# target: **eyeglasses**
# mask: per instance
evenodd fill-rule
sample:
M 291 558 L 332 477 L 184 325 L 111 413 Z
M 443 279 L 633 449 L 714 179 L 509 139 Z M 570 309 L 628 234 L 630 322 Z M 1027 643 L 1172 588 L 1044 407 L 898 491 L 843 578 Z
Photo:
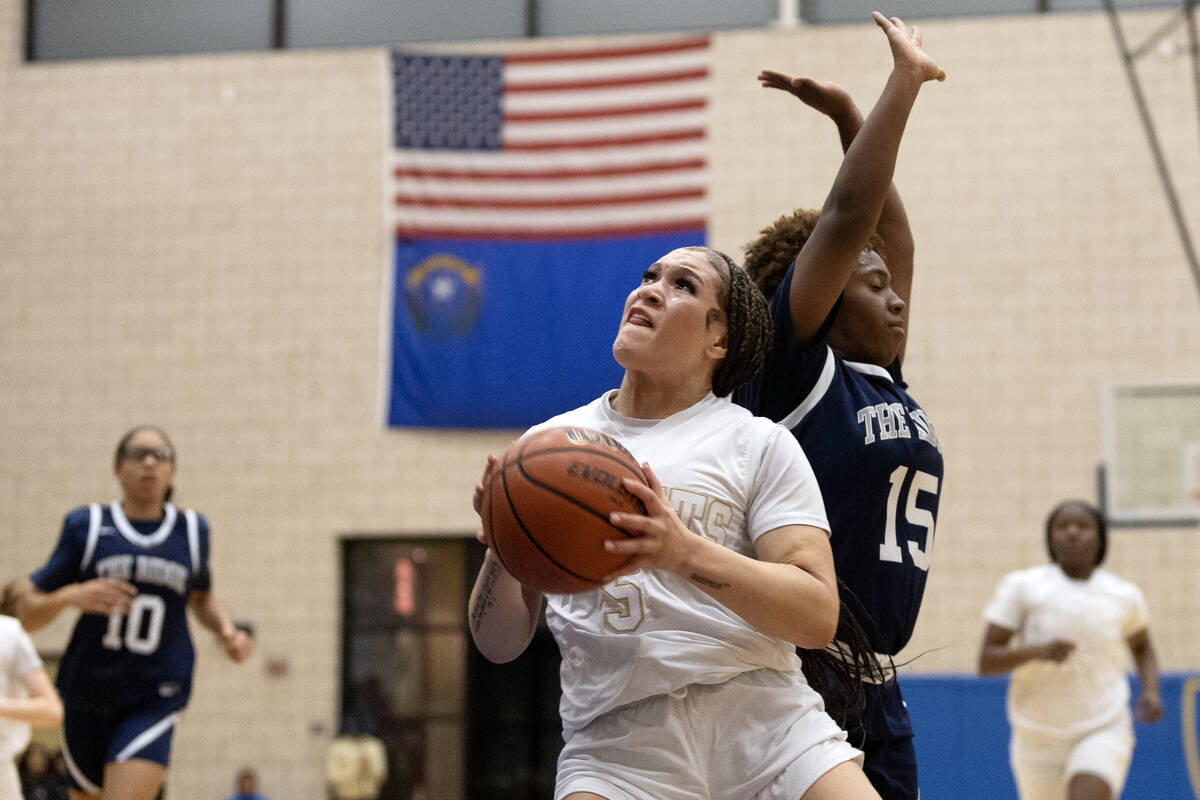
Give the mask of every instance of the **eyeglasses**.
M 144 461 L 147 456 L 152 456 L 158 463 L 173 462 L 174 458 L 173 451 L 167 447 L 137 447 L 128 449 L 122 454 L 122 459 L 126 461 L 139 462 Z

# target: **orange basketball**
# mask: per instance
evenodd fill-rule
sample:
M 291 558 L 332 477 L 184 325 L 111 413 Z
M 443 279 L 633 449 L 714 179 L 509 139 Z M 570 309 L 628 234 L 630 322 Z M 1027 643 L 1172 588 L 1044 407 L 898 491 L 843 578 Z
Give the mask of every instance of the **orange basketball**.
M 487 543 L 511 573 L 525 584 L 550 593 L 576 593 L 602 586 L 605 577 L 628 562 L 630 556 L 606 552 L 603 541 L 633 536 L 609 522 L 609 512 L 646 513 L 641 500 L 626 490 L 621 480 L 627 476 L 646 484 L 646 478 L 636 459 L 613 437 L 590 428 L 567 426 L 543 429 L 514 443 L 506 452 L 483 492 L 481 514 Z

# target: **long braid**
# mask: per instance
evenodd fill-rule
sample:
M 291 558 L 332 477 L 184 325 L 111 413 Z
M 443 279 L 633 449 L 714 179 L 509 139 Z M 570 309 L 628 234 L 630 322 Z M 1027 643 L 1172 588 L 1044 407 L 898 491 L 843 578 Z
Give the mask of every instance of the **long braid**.
M 759 243 L 774 255 L 766 258 L 760 249 L 758 267 L 767 271 L 753 277 L 722 252 L 707 248 L 711 262 L 718 258 L 725 263 L 729 277 L 727 292 L 721 299 L 727 318 L 727 355 L 713 375 L 713 394 L 724 397 L 759 370 L 770 344 L 773 326 L 769 307 L 763 289 L 767 287 L 772 294 L 816 222 L 816 213 L 799 211 L 790 217 L 781 218 Z M 870 619 L 849 588 L 839 579 L 839 619 L 834 642 L 827 648 L 816 650 L 798 649 L 806 679 L 824 697 L 827 710 L 840 725 L 855 724 L 865 702 L 863 681 L 882 683 L 888 675 L 877 660 L 863 622 Z M 801 239 L 790 255 L 784 252 L 797 235 Z M 879 243 L 878 237 L 873 237 L 872 245 Z M 772 264 L 763 265 L 763 257 Z
M 727 323 L 727 349 L 725 357 L 715 370 L 713 377 L 713 394 L 723 398 L 755 374 L 760 369 L 771 340 L 772 322 L 766 300 L 747 273 L 725 254 L 710 248 L 704 248 L 715 265 L 723 263 L 729 278 L 721 299 Z

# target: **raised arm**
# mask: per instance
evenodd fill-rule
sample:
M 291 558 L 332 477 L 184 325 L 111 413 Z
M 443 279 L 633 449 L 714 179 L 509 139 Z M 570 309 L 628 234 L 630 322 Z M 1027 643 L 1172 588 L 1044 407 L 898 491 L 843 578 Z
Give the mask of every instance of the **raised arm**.
M 804 341 L 814 336 L 840 295 L 856 265 L 858 257 L 879 223 L 886 199 L 895 199 L 879 234 L 890 240 L 883 254 L 892 273 L 895 290 L 906 302 L 911 294 L 912 242 L 903 208 L 891 183 L 903 131 L 921 85 L 928 80 L 944 80 L 944 73 L 923 50 L 921 33 L 915 26 L 910 30 L 897 18 L 887 19 L 876 11 L 873 18 L 887 36 L 895 64 L 881 96 L 867 118 L 855 131 L 857 111 L 848 97 L 834 104 L 840 117 L 836 118 L 846 154 L 813 232 L 798 255 L 789 298 L 796 338 Z M 770 88 L 785 88 L 781 73 L 763 72 L 759 82 Z M 789 80 L 786 89 L 797 94 Z
M 908 217 L 896 185 L 892 181 L 887 190 L 875 229 L 883 241 L 879 252 L 891 274 L 892 288 L 905 303 L 902 314 L 907 332 L 909 327 L 914 259 L 914 240 Z M 759 76 L 763 86 L 788 92 L 815 110 L 830 118 L 836 126 L 843 151 L 847 152 L 862 126 L 864 117 L 847 91 L 835 83 L 817 81 L 807 77 L 795 77 L 765 69 Z M 902 343 L 898 357 L 903 361 L 904 347 Z

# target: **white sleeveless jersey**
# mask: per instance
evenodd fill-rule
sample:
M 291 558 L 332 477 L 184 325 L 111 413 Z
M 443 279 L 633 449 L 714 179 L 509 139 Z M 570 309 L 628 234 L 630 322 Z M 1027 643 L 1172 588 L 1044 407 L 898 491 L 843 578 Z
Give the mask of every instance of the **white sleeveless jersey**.
M 1127 715 L 1130 693 L 1127 674 L 1132 664 L 1128 638 L 1149 626 L 1145 598 L 1137 586 L 1105 570 L 1096 569 L 1087 580 L 1069 579 L 1057 564 L 1046 564 L 1010 573 L 1002 580 L 985 612 L 985 621 L 1016 632 L 1015 642 L 1032 646 L 1060 639 L 1075 643 L 1075 650 L 1061 663 L 1045 660 L 1031 660 L 1013 670 L 1007 700 L 1009 718 L 1012 726 L 1057 735 L 1074 735 L 1110 724 Z
M 547 621 L 562 654 L 560 673 L 563 692 L 560 708 L 565 738 L 604 712 L 656 695 L 666 694 L 696 683 L 721 683 L 738 674 L 764 668 L 799 674 L 800 662 L 791 643 L 759 633 L 743 619 L 680 577 L 662 570 L 641 570 L 584 593 L 547 595 Z M 820 493 L 807 459 L 790 431 L 711 394 L 690 408 L 661 420 L 634 420 L 613 412 L 610 392 L 586 406 L 548 420 L 529 432 L 564 424 L 598 429 L 618 439 L 641 462 L 650 463 L 684 524 L 697 534 L 754 558 L 754 541 L 765 532 L 787 525 L 807 525 L 829 530 Z

